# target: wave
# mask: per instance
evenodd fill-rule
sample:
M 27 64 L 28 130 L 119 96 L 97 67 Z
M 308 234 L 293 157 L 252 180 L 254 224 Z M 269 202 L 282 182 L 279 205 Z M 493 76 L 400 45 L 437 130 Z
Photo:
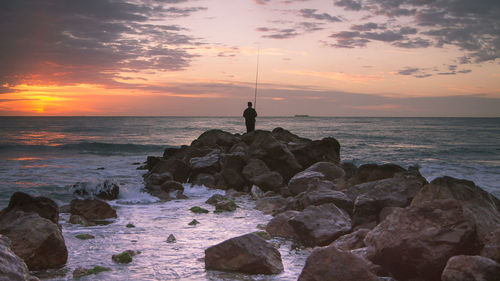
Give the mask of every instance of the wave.
M 140 144 L 132 144 L 128 143 L 124 144 L 114 143 L 92 142 L 80 142 L 80 143 L 56 145 L 49 146 L 45 145 L 31 145 L 9 144 L 0 144 L 0 151 L 51 151 L 73 151 L 83 153 L 109 155 L 122 154 L 133 154 L 153 152 L 162 152 L 165 148 L 173 146 L 163 145 L 158 145 L 148 144 L 144 145 Z

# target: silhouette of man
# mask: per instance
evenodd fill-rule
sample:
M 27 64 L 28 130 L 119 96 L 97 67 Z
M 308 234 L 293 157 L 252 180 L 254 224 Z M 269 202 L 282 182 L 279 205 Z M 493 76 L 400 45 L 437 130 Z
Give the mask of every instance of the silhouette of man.
M 245 118 L 245 122 L 247 130 L 247 133 L 251 132 L 255 130 L 255 121 L 256 123 L 255 117 L 257 117 L 257 113 L 253 107 L 252 109 L 252 102 L 248 102 L 248 108 L 244 110 L 243 117 Z

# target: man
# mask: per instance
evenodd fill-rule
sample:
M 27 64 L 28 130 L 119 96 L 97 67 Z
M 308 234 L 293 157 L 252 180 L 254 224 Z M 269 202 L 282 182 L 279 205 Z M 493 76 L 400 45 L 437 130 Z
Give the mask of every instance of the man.
M 245 118 L 245 122 L 247 130 L 247 133 L 251 132 L 255 130 L 255 121 L 256 123 L 255 117 L 257 117 L 257 112 L 252 107 L 252 102 L 248 102 L 248 108 L 244 110 L 243 117 Z

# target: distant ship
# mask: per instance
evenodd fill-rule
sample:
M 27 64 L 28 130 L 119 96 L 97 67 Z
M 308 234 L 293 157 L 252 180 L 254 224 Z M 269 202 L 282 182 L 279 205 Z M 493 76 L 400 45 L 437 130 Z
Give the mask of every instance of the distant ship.
M 298 114 L 293 117 L 309 117 L 309 115 L 307 115 L 303 114 L 305 115 L 299 114 Z

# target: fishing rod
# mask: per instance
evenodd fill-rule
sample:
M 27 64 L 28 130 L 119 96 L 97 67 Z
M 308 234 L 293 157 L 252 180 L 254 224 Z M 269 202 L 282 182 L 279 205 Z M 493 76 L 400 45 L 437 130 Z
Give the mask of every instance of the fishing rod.
M 256 108 L 257 102 L 256 104 L 257 96 L 258 81 L 259 65 L 260 50 L 260 46 L 258 49 L 257 65 L 256 74 L 255 86 L 254 101 L 254 109 L 256 109 Z

